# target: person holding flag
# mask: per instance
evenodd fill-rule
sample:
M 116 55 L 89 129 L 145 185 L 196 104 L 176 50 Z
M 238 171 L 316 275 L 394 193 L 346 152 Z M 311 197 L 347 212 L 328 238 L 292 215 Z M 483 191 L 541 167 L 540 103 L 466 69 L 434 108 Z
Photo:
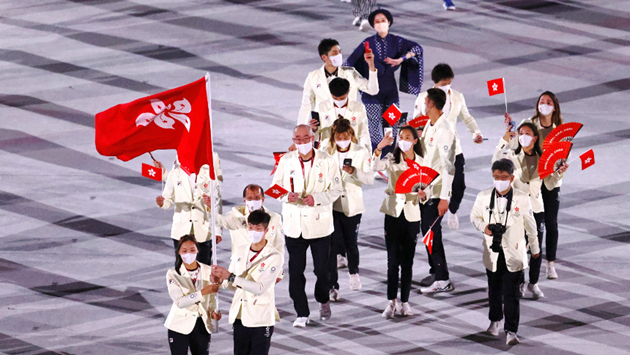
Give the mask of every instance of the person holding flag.
M 502 159 L 509 159 L 515 167 L 514 173 L 515 179 L 511 185 L 517 190 L 529 195 L 534 217 L 536 222 L 538 243 L 541 248 L 544 234 L 544 207 L 541 190 L 543 185 L 549 190 L 553 190 L 559 182 L 569 165 L 564 165 L 555 173 L 541 180 L 538 173 L 538 163 L 542 154 L 542 150 L 538 144 L 539 134 L 537 127 L 531 122 L 524 122 L 516 129 L 516 133 L 508 128 L 496 147 L 493 157 L 493 162 Z M 520 292 L 523 297 L 527 288 L 532 294 L 534 299 L 544 298 L 544 294 L 538 285 L 542 258 L 532 258 L 530 262 L 529 279 L 529 284 L 522 282 L 520 286 Z M 513 140 L 517 140 L 517 149 L 510 149 Z
M 444 90 L 433 88 L 428 90 L 424 101 L 425 111 L 430 119 L 422 133 L 421 141 L 424 154 L 425 164 L 440 174 L 428 189 L 428 201 L 421 206 L 422 220 L 422 232 L 424 236 L 429 230 L 433 230 L 433 245 L 431 254 L 427 251 L 431 274 L 423 279 L 423 283 L 430 285 L 421 289 L 421 293 L 445 292 L 454 290 L 453 284 L 450 280 L 443 242 L 441 222 L 449 207 L 449 200 L 452 196 L 451 191 L 455 173 L 455 164 L 457 149 L 457 134 L 446 117 L 442 110 L 446 102 L 446 94 Z
M 381 117 L 392 104 L 399 106 L 399 94 L 395 76 L 395 72 L 400 68 L 400 91 L 414 95 L 419 95 L 423 81 L 423 48 L 417 43 L 389 33 L 389 29 L 394 20 L 392 15 L 387 9 L 377 9 L 369 15 L 368 20 L 370 24 L 378 33 L 365 39 L 361 43 L 346 60 L 344 65 L 353 67 L 363 75 L 367 75 L 369 63 L 371 69 L 372 64 L 365 61 L 364 56 L 373 52 L 373 66 L 378 70 L 379 94 L 368 92 L 362 93 L 362 100 L 366 107 L 369 125 L 369 130 L 373 150 L 381 142 L 384 136 L 384 127 L 390 127 L 389 123 Z M 400 126 L 405 125 L 406 121 L 403 119 L 394 126 L 394 132 Z
M 531 206 L 530 198 L 527 193 L 511 188 L 511 183 L 515 180 L 513 162 L 507 159 L 499 159 L 492 164 L 493 188 L 482 191 L 477 195 L 470 217 L 470 221 L 478 231 L 483 233 L 483 262 L 486 269 L 488 281 L 489 315 L 490 325 L 487 332 L 494 336 L 499 335 L 501 321 L 505 315 L 504 330 L 506 334 L 506 345 L 514 345 L 520 342 L 517 335 L 520 316 L 520 297 L 519 286 L 523 277 L 523 270 L 528 267 L 527 250 L 523 237 L 526 234 L 533 259 L 539 258 L 540 250 L 536 233 L 536 224 Z
M 558 215 L 560 204 L 559 196 L 562 180 L 560 179 L 555 185 L 554 189 L 549 189 L 543 183 L 541 190 L 544 208 L 544 219 L 546 235 L 546 244 L 545 257 L 547 261 L 546 275 L 548 279 L 557 279 L 558 275 L 555 266 L 555 262 L 557 254 L 557 248 L 559 236 L 558 227 Z M 543 147 L 543 143 L 548 134 L 559 125 L 563 124 L 563 118 L 561 112 L 559 101 L 554 93 L 545 90 L 539 97 L 536 103 L 534 114 L 531 118 L 522 121 L 531 121 L 538 128 L 539 136 L 538 143 L 541 150 Z M 509 128 L 510 122 L 514 122 L 509 114 L 505 113 L 505 123 Z M 516 142 L 512 142 L 511 147 L 515 149 Z
M 397 311 L 403 316 L 409 316 L 414 314 L 409 302 L 413 269 L 413 264 L 417 240 L 420 234 L 420 223 L 421 215 L 418 201 L 426 201 L 427 195 L 422 189 L 416 193 L 397 194 L 395 188 L 399 177 L 413 164 L 424 165 L 423 150 L 416 129 L 410 126 L 404 126 L 400 129 L 398 143 L 393 152 L 382 158 L 381 155 L 384 148 L 393 144 L 394 138 L 388 133 L 377 146 L 372 157 L 372 167 L 374 171 L 382 171 L 387 170 L 389 177 L 388 185 L 385 191 L 386 196 L 379 211 L 385 214 L 384 227 L 387 252 L 387 293 L 388 303 L 382 315 L 384 318 L 391 319 Z M 399 281 L 400 279 L 400 301 L 397 297 Z
M 446 94 L 446 103 L 442 110 L 447 120 L 456 132 L 457 123 L 458 119 L 463 121 L 471 134 L 474 143 L 479 144 L 483 142 L 483 137 L 479 128 L 475 120 L 469 113 L 464 97 L 462 93 L 451 88 L 454 77 L 454 73 L 451 67 L 445 63 L 440 63 L 433 68 L 431 74 L 432 80 L 434 84 L 433 88 L 442 89 Z M 459 223 L 457 213 L 466 189 L 464 171 L 465 161 L 459 138 L 456 135 L 456 144 L 455 171 L 449 208 L 450 213 L 447 219 L 449 227 L 454 230 L 458 229 Z M 426 116 L 426 110 L 423 104 L 428 93 L 424 92 L 419 94 L 415 102 L 414 107 L 413 117 Z M 421 285 L 429 286 L 426 282 Z
M 288 192 L 278 198 L 283 204 L 282 212 L 286 246 L 289 254 L 289 291 L 297 316 L 293 324 L 294 327 L 305 327 L 309 320 L 310 312 L 305 288 L 306 280 L 304 274 L 306 266 L 306 252 L 309 247 L 313 258 L 314 272 L 317 278 L 315 286 L 315 298 L 320 304 L 320 320 L 330 320 L 331 314 L 329 298 L 330 284 L 328 266 L 332 234 L 334 229 L 332 204 L 344 193 L 337 160 L 325 152 L 313 148 L 314 137 L 311 127 L 307 125 L 297 125 L 293 133 L 293 141 L 297 149 L 284 155 L 280 160 L 271 185 L 277 185 Z

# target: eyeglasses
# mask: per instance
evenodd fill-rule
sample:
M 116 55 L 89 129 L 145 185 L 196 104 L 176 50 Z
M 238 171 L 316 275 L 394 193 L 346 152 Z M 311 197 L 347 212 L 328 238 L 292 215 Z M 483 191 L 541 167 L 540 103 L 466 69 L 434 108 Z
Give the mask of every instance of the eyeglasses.
M 300 138 L 294 138 L 292 139 L 294 143 L 299 144 L 306 144 L 311 142 L 311 137 L 307 138 L 298 139 Z

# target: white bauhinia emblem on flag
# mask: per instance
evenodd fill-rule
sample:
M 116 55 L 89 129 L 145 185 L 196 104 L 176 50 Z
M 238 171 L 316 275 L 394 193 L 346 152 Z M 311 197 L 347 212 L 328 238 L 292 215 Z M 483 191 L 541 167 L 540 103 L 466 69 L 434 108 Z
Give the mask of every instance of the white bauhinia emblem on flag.
M 281 192 L 279 190 L 275 189 L 273 191 L 274 194 L 278 194 Z
M 390 112 L 389 115 L 390 119 L 392 119 L 392 120 L 396 118 L 396 115 L 395 114 Z
M 156 172 L 152 169 L 151 170 L 150 168 L 149 173 L 151 176 L 155 176 Z
M 174 129 L 173 126 L 176 120 L 182 123 L 189 132 L 190 130 L 190 119 L 186 114 L 191 113 L 191 104 L 185 97 L 181 100 L 176 101 L 171 104 L 166 105 L 161 100 L 155 99 L 151 99 L 151 105 L 155 112 L 156 113 L 143 113 L 138 116 L 136 120 L 136 126 L 146 126 L 153 121 L 158 126 L 165 129 Z
M 493 91 L 497 91 L 498 90 L 498 86 L 495 82 L 492 86 L 493 87 Z

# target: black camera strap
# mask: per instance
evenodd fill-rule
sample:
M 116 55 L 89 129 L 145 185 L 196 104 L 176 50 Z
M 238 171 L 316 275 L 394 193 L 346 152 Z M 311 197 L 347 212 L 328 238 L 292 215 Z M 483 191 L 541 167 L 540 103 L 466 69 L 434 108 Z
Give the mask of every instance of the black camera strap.
M 513 193 L 513 188 L 510 188 L 510 190 L 506 196 L 507 200 L 506 209 L 505 227 L 507 228 L 507 224 L 512 201 Z M 495 199 L 497 194 L 496 188 L 494 189 L 493 189 L 490 203 L 489 208 L 489 221 L 491 224 L 492 220 L 492 216 L 495 203 Z

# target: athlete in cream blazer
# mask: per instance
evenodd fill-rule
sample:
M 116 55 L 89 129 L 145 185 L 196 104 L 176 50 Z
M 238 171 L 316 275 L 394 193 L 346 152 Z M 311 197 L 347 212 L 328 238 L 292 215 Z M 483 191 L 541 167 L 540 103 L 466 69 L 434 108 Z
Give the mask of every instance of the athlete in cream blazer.
M 215 310 L 216 304 L 214 292 L 203 297 L 200 290 L 210 284 L 211 267 L 205 264 L 198 262 L 200 269 L 196 285 L 192 283 L 191 277 L 183 263 L 178 274 L 173 267 L 167 271 L 166 278 L 169 295 L 174 302 L 165 322 L 165 327 L 178 333 L 185 334 L 190 334 L 195 326 L 198 317 L 201 317 L 209 333 L 212 331 L 211 312 Z
M 436 199 L 449 200 L 451 196 L 451 191 L 455 170 L 454 166 L 457 149 L 457 135 L 452 126 L 448 121 L 444 114 L 432 126 L 429 122 L 423 130 L 421 140 L 423 149 L 425 165 L 430 167 L 435 170 L 440 174 L 429 187 L 427 193 L 429 199 Z
M 349 120 L 354 131 L 361 146 L 365 147 L 369 153 L 372 149 L 371 140 L 368 128 L 367 114 L 363 104 L 350 98 L 348 94 L 348 102 L 342 117 Z M 320 148 L 326 149 L 330 141 L 332 128 L 334 121 L 338 118 L 337 111 L 332 100 L 327 100 L 320 103 L 317 110 L 320 118 L 320 125 L 315 133 L 315 140 L 320 142 Z
M 352 165 L 355 169 L 354 173 L 350 174 L 340 169 L 341 179 L 344 192 L 333 204 L 333 210 L 343 213 L 349 217 L 365 212 L 365 208 L 363 200 L 363 196 L 362 185 L 372 185 L 374 182 L 374 177 L 372 169 L 370 153 L 362 146 L 360 146 L 355 143 L 351 143 L 349 149 L 345 158 L 352 159 Z M 343 161 L 340 161 L 338 151 L 331 156 L 339 161 L 339 167 L 343 167 Z
M 507 269 L 511 272 L 521 271 L 528 267 L 527 247 L 525 237 L 526 233 L 532 255 L 540 254 L 540 250 L 537 237 L 536 224 L 534 219 L 529 196 L 520 190 L 513 189 L 513 195 L 507 221 L 507 228 L 501 243 L 505 257 Z M 501 213 L 495 200 L 495 208 L 490 212 L 490 201 L 494 188 L 479 192 L 470 215 L 471 222 L 477 230 L 483 232 L 488 224 L 493 223 L 505 224 L 505 213 Z M 484 266 L 492 272 L 496 272 L 498 255 L 490 249 L 493 237 L 484 234 L 484 251 L 483 258 Z M 490 213 L 492 213 L 492 221 L 490 221 Z
M 297 124 L 308 124 L 310 120 L 310 113 L 313 109 L 318 107 L 321 102 L 326 101 L 332 102 L 332 97 L 328 85 L 329 82 L 326 76 L 324 64 L 319 69 L 309 73 L 305 82 L 304 87 L 302 101 L 298 116 Z M 364 78 L 352 67 L 347 67 L 339 66 L 337 77 L 344 78 L 350 82 L 350 89 L 348 98 L 353 101 L 357 101 L 358 97 L 357 95 L 359 90 L 371 95 L 376 95 L 379 91 L 378 75 L 377 70 L 369 71 L 369 79 Z
M 283 230 L 285 235 L 291 238 L 297 238 L 301 236 L 305 239 L 311 239 L 329 236 L 333 230 L 332 204 L 343 192 L 338 164 L 336 160 L 326 153 L 320 150 L 314 149 L 313 163 L 306 180 L 303 175 L 298 151 L 290 151 L 281 158 L 271 185 L 278 184 L 288 191 L 292 191 L 291 184 L 293 178 L 293 192 L 297 193 L 304 197 L 309 195 L 313 196 L 315 203 L 313 207 L 306 205 L 300 200 L 294 203 L 289 203 L 286 195 L 279 199 L 283 204 L 282 214 L 283 220 Z
M 231 211 L 224 215 L 217 215 L 219 223 L 222 227 L 230 230 L 232 245 L 231 250 L 233 255 L 239 247 L 253 243 L 248 234 L 247 219 L 250 213 L 247 206 L 235 206 Z M 264 207 L 260 208 L 271 216 L 271 220 L 269 225 L 269 229 L 265 237 L 274 248 L 283 253 L 285 244 L 284 237 L 282 230 L 282 220 L 280 215 Z

